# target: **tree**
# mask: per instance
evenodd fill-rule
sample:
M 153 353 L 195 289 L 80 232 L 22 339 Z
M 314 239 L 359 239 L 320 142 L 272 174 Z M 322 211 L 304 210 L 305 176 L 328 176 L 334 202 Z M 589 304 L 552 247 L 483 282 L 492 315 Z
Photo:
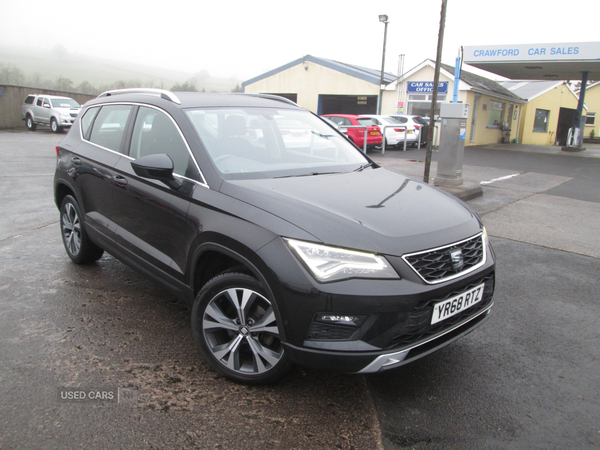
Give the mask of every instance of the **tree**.
M 237 83 L 235 87 L 232 90 L 231 88 L 231 92 L 243 92 L 243 89 L 239 83 Z
M 25 83 L 26 78 L 22 70 L 17 67 L 9 65 L 0 64 L 0 82 L 5 83 L 3 84 L 21 85 Z
M 60 76 L 55 82 L 55 89 L 60 91 L 69 92 L 73 91 L 73 83 L 70 79 Z
M 98 89 L 97 89 L 86 80 L 81 83 L 75 88 L 76 92 L 82 93 L 83 94 L 96 95 L 100 93 Z
M 175 84 L 171 89 L 171 91 L 193 92 L 197 92 L 198 90 L 193 83 L 187 81 L 181 84 Z

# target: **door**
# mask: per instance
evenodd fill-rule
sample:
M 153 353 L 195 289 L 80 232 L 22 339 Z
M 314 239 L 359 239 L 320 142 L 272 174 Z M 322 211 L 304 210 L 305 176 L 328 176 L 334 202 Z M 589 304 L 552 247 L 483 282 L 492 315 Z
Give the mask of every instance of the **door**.
M 113 193 L 116 188 L 113 181 L 113 167 L 122 156 L 121 150 L 122 143 L 132 106 L 128 105 L 106 105 L 108 106 L 89 108 L 81 118 L 81 128 L 83 139 L 76 149 L 76 154 L 71 155 L 70 162 L 74 180 L 78 188 L 78 199 L 83 211 L 86 223 L 106 238 L 113 239 L 115 227 L 113 220 Z
M 480 97 L 476 96 L 474 102 L 472 119 L 471 123 L 471 127 L 469 143 L 471 143 L 471 144 L 475 142 L 476 126 L 478 112 L 479 98 Z
M 39 97 L 36 103 L 36 121 L 43 124 L 49 124 L 50 118 L 50 102 L 48 98 L 44 97 Z
M 127 251 L 127 256 L 150 271 L 170 275 L 175 285 L 185 282 L 184 274 L 187 258 L 186 229 L 186 219 L 190 195 L 196 185 L 195 181 L 199 179 L 199 173 L 183 136 L 173 119 L 163 111 L 156 108 L 141 106 L 137 112 L 128 156 L 121 158 L 115 167 L 115 181 L 119 186 L 114 195 L 116 231 L 116 242 Z M 174 163 L 174 175 L 183 185 L 178 190 L 159 181 L 140 177 L 136 174 L 131 164 L 135 159 L 154 154 L 167 154 Z

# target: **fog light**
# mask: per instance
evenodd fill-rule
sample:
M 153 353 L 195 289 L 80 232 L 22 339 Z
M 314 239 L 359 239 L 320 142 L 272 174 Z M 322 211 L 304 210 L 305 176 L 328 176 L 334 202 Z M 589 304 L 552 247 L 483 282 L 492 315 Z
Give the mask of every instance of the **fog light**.
M 358 327 L 359 327 L 363 324 L 367 317 L 366 315 L 345 315 L 326 313 L 319 313 L 315 319 L 317 322 Z

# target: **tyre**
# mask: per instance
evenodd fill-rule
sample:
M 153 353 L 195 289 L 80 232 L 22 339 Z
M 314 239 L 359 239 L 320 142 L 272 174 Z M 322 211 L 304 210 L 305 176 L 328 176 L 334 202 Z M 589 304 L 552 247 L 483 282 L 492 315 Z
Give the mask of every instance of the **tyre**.
M 273 382 L 282 377 L 292 365 L 283 347 L 280 337 L 280 328 L 272 304 L 260 282 L 251 276 L 241 273 L 227 272 L 219 275 L 208 282 L 199 292 L 194 303 L 192 313 L 192 328 L 196 344 L 202 356 L 214 370 L 229 379 L 242 384 L 265 384 Z
M 59 126 L 57 120 L 54 118 L 52 118 L 50 123 L 51 129 L 54 133 L 58 133 L 62 132 L 62 127 Z
M 26 118 L 26 124 L 27 128 L 31 131 L 35 131 L 37 127 L 32 118 L 31 115 L 27 115 Z
M 60 224 L 63 243 L 67 253 L 70 258 L 74 263 L 81 264 L 92 262 L 97 260 L 103 255 L 104 250 L 94 244 L 89 238 L 85 230 L 80 209 L 76 201 L 72 196 L 68 195 L 64 199 L 61 205 L 60 212 Z

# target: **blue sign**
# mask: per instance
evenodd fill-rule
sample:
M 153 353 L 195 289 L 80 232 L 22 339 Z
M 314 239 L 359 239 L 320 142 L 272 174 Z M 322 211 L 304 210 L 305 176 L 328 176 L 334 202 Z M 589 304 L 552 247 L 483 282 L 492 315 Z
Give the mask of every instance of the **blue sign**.
M 407 83 L 407 92 L 412 93 L 417 93 L 432 94 L 434 89 L 434 83 L 427 81 L 412 81 Z M 448 82 L 444 81 L 438 83 L 438 93 L 446 94 L 448 91 Z

